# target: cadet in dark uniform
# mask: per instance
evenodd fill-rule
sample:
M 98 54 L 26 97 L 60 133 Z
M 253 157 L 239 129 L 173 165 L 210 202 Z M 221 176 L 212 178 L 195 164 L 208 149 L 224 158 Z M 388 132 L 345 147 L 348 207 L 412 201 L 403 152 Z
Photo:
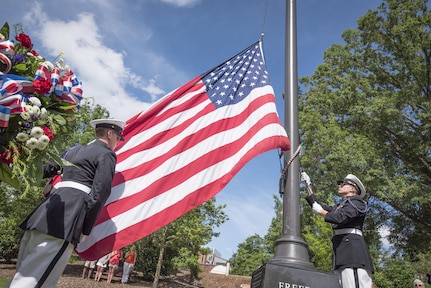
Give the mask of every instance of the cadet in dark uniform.
M 119 140 L 123 140 L 121 133 L 125 125 L 123 121 L 112 119 L 100 119 L 92 121 L 90 125 L 95 128 L 96 140 L 86 145 L 76 146 L 68 150 L 63 158 L 74 165 L 64 165 L 62 169 L 62 180 L 50 194 L 25 220 L 20 226 L 25 232 L 21 241 L 17 264 L 17 270 L 8 287 L 14 288 L 31 287 L 55 287 L 65 268 L 73 250 L 83 236 L 89 234 L 101 210 L 110 194 L 113 176 L 115 171 L 116 155 L 113 151 Z M 45 177 L 53 177 L 61 168 L 55 165 L 49 165 L 45 167 Z
M 327 206 L 319 203 L 318 199 L 312 191 L 310 178 L 304 171 L 301 175 L 301 181 L 305 182 L 307 186 L 307 195 L 306 199 L 315 213 L 324 217 L 325 221 L 333 224 L 333 229 L 334 235 L 332 239 L 334 259 L 334 270 L 341 274 L 342 287 L 347 288 L 368 288 L 372 287 L 372 274 L 374 271 L 371 257 L 367 245 L 362 236 L 362 231 L 365 218 L 367 211 L 367 204 L 363 199 L 366 193 L 366 189 L 360 180 L 354 174 L 349 174 L 342 180 L 338 181 L 338 194 L 342 197 L 342 201 L 335 206 Z

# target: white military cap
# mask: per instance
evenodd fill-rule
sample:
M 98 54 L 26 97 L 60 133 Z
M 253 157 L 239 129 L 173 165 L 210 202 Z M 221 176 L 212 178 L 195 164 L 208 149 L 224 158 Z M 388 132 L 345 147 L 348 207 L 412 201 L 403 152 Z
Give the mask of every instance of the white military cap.
M 115 119 L 98 119 L 90 121 L 90 125 L 95 128 L 96 128 L 100 127 L 113 129 L 120 137 L 121 140 L 124 140 L 122 133 L 125 126 L 125 122 L 121 120 Z
M 366 191 L 365 187 L 361 181 L 354 175 L 353 174 L 349 174 L 344 178 L 343 182 L 347 183 L 354 186 L 357 190 L 360 197 L 364 198 Z

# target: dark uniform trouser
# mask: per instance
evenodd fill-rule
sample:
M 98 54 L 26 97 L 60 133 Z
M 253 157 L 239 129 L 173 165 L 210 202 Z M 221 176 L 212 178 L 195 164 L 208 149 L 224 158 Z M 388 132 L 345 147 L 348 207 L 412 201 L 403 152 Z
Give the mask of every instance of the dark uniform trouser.
M 12 288 L 33 287 L 42 288 L 54 288 L 62 274 L 74 249 L 74 245 L 66 241 L 40 232 L 36 230 L 26 230 L 20 244 L 20 248 L 17 263 L 17 270 L 13 278 L 7 287 Z

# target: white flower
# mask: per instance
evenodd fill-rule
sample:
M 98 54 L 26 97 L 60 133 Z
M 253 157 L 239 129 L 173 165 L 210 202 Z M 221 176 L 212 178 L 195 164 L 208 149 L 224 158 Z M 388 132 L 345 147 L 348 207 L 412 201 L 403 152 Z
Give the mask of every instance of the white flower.
M 46 108 L 42 107 L 40 110 L 40 115 L 41 119 L 46 119 L 48 115 L 48 112 Z
M 48 136 L 44 135 L 43 135 L 36 141 L 38 141 L 37 143 L 37 147 L 35 147 L 39 150 L 43 150 L 48 146 L 49 142 L 50 141 Z
M 31 149 L 35 149 L 36 148 L 38 144 L 38 140 L 35 138 L 33 137 L 27 140 L 25 145 L 29 148 Z
M 33 106 L 32 113 L 33 116 L 39 117 L 40 113 L 40 108 L 37 106 Z
M 36 138 L 40 138 L 40 137 L 45 134 L 44 133 L 43 129 L 40 127 L 36 126 L 31 129 L 30 135 Z
M 42 135 L 38 140 L 39 144 L 48 145 L 50 141 L 49 137 L 46 135 Z
M 19 115 L 25 120 L 31 119 L 30 118 L 31 116 L 29 112 L 25 111 L 26 112 L 23 112 Z
M 31 105 L 26 104 L 25 107 L 26 110 L 31 116 L 33 111 L 33 106 Z
M 16 139 L 21 142 L 22 142 L 26 141 L 29 137 L 28 134 L 21 132 L 17 134 Z
M 41 151 L 46 149 L 47 145 L 41 144 L 43 143 L 38 143 L 36 149 L 40 150 Z
M 31 97 L 27 100 L 33 104 L 33 106 L 41 107 L 40 106 L 42 105 L 40 99 L 36 97 Z

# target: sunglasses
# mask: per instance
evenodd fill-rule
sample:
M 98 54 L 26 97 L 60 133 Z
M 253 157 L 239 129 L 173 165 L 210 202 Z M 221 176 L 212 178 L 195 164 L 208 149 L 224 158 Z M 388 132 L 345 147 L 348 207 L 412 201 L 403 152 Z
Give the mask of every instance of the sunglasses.
M 345 179 L 343 180 L 341 180 L 337 181 L 337 185 L 343 187 L 345 185 L 349 185 L 353 186 L 358 190 L 359 190 L 358 186 L 353 182 L 349 180 Z
M 414 284 L 415 287 L 423 287 L 425 285 L 421 284 Z

